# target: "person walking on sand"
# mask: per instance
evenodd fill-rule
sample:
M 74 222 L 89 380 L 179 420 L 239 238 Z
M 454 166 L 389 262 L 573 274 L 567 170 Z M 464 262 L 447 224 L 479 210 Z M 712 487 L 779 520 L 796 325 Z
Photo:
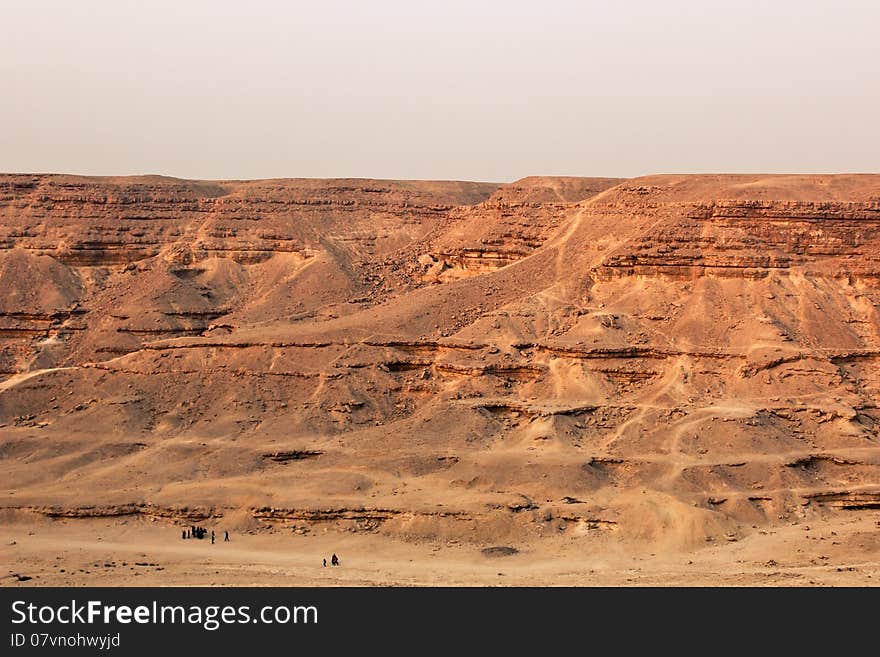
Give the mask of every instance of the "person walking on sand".
M 229 533 L 227 529 L 224 533 L 224 542 L 230 542 Z
M 323 558 L 322 565 L 322 567 L 327 567 L 327 559 L 325 558 Z
M 213 529 L 211 531 L 211 544 L 214 544 L 215 542 L 215 533 Z
M 182 530 L 182 537 L 181 535 L 182 540 L 184 540 L 188 537 L 186 535 L 186 530 Z
M 335 553 L 334 552 L 331 558 L 331 562 L 332 566 L 338 566 L 340 563 L 339 559 Z

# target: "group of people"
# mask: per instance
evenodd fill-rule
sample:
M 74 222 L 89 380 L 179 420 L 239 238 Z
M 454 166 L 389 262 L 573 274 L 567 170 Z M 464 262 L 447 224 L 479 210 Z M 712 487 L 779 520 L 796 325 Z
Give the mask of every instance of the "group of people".
M 209 530 L 196 524 L 182 530 L 181 538 L 184 540 L 193 538 L 200 539 L 204 539 L 207 535 Z M 330 566 L 340 566 L 340 561 L 337 555 L 333 552 L 330 562 Z M 215 532 L 212 528 L 210 531 L 211 544 L 215 544 Z M 230 540 L 228 531 L 224 531 L 224 542 L 229 542 Z M 323 567 L 327 567 L 328 563 L 326 558 L 323 558 Z
M 192 538 L 200 539 L 204 539 L 207 534 L 208 530 L 200 526 L 194 525 L 187 528 L 183 529 L 181 538 L 184 540 Z M 215 543 L 215 533 L 213 529 L 210 532 L 211 544 Z M 228 531 L 224 531 L 224 542 L 229 542 L 230 540 Z

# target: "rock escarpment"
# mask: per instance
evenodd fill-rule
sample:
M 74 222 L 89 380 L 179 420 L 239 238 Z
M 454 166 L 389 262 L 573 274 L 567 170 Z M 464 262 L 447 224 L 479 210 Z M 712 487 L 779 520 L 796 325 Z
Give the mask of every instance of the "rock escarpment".
M 3 287 L 0 409 L 6 506 L 39 508 L 209 509 L 273 523 L 325 523 L 404 536 L 485 540 L 555 536 L 621 538 L 686 546 L 734 538 L 782 521 L 875 509 L 880 494 L 878 285 L 880 176 L 656 176 L 628 181 L 533 178 L 511 184 L 278 181 L 200 183 L 157 179 L 117 180 L 8 176 L 0 194 L 0 283 Z

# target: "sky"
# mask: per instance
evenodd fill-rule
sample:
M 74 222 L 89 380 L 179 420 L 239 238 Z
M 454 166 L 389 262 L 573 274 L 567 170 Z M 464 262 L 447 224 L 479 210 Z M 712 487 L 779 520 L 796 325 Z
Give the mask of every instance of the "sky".
M 353 177 L 511 181 L 527 175 L 635 176 L 654 173 L 761 172 L 880 172 L 880 3 L 876 0 L 598 1 L 440 0 L 200 1 L 0 0 L 0 171 L 114 175 L 151 173 L 198 179 L 238 179 L 280 177 Z

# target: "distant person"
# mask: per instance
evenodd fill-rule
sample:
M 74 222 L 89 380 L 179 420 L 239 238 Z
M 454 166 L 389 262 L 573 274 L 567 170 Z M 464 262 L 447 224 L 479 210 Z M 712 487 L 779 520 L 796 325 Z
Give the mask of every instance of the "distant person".
M 215 542 L 215 534 L 214 530 L 211 530 L 211 544 L 214 544 Z
M 323 558 L 322 566 L 326 568 L 327 566 L 327 559 L 325 558 Z
M 230 540 L 228 531 L 225 531 L 224 534 L 224 542 L 229 542 Z
M 182 540 L 184 540 L 188 537 L 186 535 L 186 530 L 182 530 L 182 537 L 181 535 Z
M 332 566 L 338 566 L 340 563 L 338 558 L 336 554 L 334 553 L 331 558 L 331 562 Z

